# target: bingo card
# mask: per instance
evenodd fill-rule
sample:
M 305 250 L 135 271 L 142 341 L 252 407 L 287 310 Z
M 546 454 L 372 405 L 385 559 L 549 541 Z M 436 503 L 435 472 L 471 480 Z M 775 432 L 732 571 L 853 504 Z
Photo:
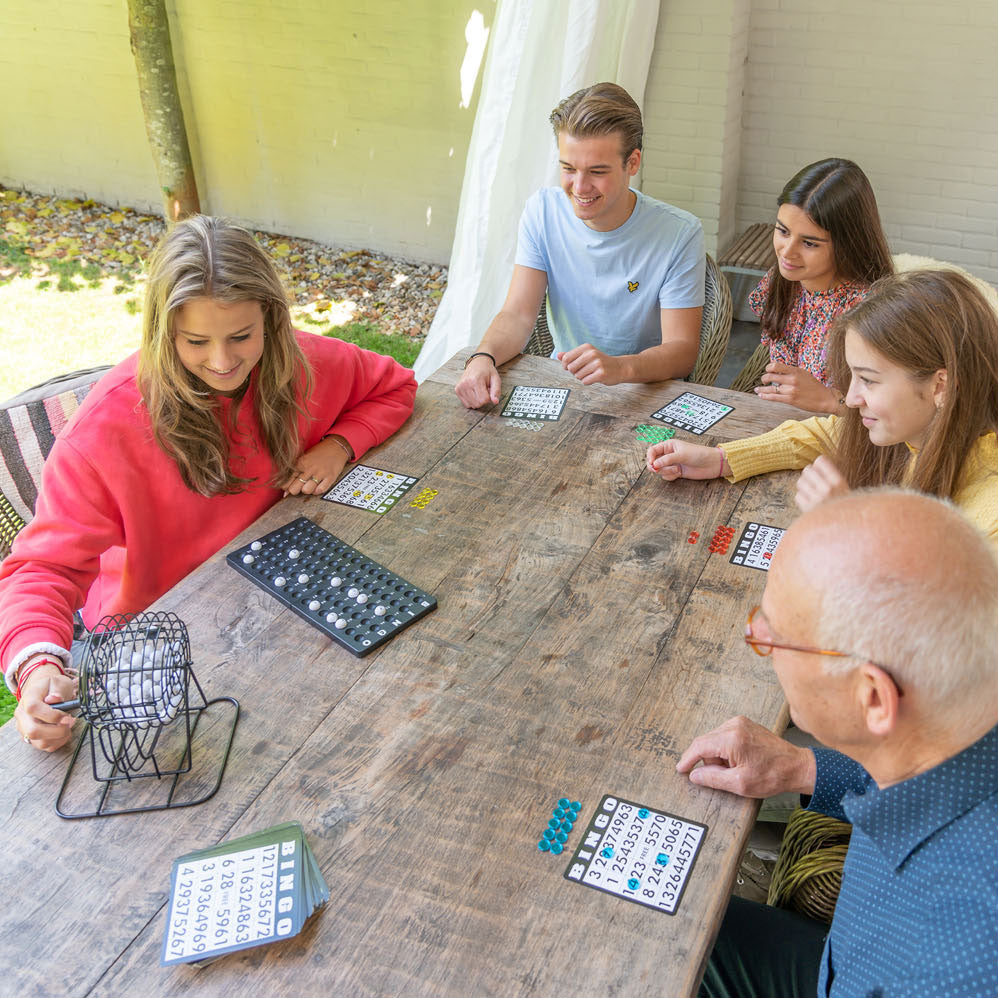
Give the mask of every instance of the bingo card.
M 160 965 L 209 960 L 227 953 L 295 936 L 312 913 L 328 901 L 330 894 L 299 823 L 291 822 L 177 858 L 173 865 L 166 928 Z
M 741 565 L 765 571 L 769 570 L 773 555 L 786 529 L 782 528 L 750 522 L 745 526 L 734 552 L 730 559 L 731 564 Z
M 590 821 L 564 875 L 566 879 L 577 882 L 668 914 L 676 913 L 708 827 L 606 794 Z
M 697 435 L 701 435 L 718 422 L 734 411 L 734 407 L 699 396 L 689 392 L 684 392 L 651 415 L 652 418 Z
M 550 421 L 558 420 L 566 404 L 570 389 L 532 386 L 515 386 L 510 394 L 503 409 L 500 413 L 501 417 Z
M 372 511 L 378 514 L 385 514 L 417 482 L 417 478 L 372 467 L 358 464 L 326 493 L 321 497 L 325 500 Z

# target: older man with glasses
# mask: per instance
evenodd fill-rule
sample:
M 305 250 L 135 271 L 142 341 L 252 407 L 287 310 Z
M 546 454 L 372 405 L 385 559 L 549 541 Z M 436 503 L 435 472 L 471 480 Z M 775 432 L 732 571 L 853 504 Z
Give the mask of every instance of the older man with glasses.
M 735 718 L 693 741 L 676 766 L 695 784 L 757 798 L 791 790 L 811 797 L 808 808 L 853 822 L 838 904 L 830 927 L 788 912 L 732 898 L 699 993 L 710 996 L 887 996 L 998 995 L 998 572 L 998 565 L 985 542 L 956 511 L 939 500 L 895 490 L 876 490 L 826 502 L 798 520 L 783 538 L 772 566 L 762 604 L 750 612 L 745 640 L 758 654 L 770 656 L 795 722 L 830 749 L 800 749 L 745 718 Z

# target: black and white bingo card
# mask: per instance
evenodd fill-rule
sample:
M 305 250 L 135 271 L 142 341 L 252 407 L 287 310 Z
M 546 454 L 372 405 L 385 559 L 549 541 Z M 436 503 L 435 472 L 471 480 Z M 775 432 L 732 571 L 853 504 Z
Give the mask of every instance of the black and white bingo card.
M 510 394 L 500 414 L 501 417 L 532 420 L 551 421 L 558 420 L 566 404 L 570 389 L 536 386 L 515 386 Z
M 771 565 L 773 556 L 785 532 L 784 528 L 751 522 L 744 528 L 734 552 L 729 560 L 733 564 L 768 571 Z
M 167 923 L 161 959 L 162 965 L 209 960 L 226 953 L 297 935 L 312 912 L 327 902 L 330 893 L 304 837 L 300 823 L 292 822 L 178 858 L 173 865 Z
M 418 478 L 369 466 L 357 464 L 321 498 L 326 500 L 383 514 L 393 507 L 418 480 Z
M 708 827 L 606 794 L 590 821 L 565 873 L 565 878 L 671 915 L 676 913 Z
M 734 407 L 688 392 L 684 392 L 651 415 L 652 418 L 697 435 L 701 435 L 718 422 L 734 411 Z

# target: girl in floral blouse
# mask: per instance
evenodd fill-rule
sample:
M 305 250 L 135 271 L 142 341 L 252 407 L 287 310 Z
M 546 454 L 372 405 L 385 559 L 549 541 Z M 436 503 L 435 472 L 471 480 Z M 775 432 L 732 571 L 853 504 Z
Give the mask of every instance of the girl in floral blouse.
M 750 305 L 760 317 L 763 342 L 770 347 L 770 361 L 755 392 L 764 399 L 790 404 L 813 412 L 832 413 L 845 411 L 841 392 L 834 384 L 827 369 L 826 334 L 831 320 L 863 299 L 872 282 L 894 271 L 872 188 L 863 171 L 852 161 L 834 158 L 813 163 L 796 174 L 780 193 L 773 238 L 777 262 L 750 297 Z

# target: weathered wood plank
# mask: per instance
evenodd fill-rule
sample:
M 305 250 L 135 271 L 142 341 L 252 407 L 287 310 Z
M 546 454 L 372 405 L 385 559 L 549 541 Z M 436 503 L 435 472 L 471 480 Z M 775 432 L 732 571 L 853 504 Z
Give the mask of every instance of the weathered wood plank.
M 455 361 L 420 387 L 414 419 L 363 462 L 412 474 L 439 493 L 423 510 L 402 504 L 383 517 L 314 499 L 280 502 L 226 551 L 303 513 L 439 597 L 441 607 L 366 659 L 356 660 L 224 565 L 224 549 L 160 601 L 187 620 L 195 650 L 195 669 L 208 695 L 234 694 L 245 710 L 222 789 L 209 804 L 169 814 L 63 823 L 50 811 L 66 756 L 41 757 L 16 743 L 12 725 L 0 732 L 8 780 L 0 794 L 10 861 L 0 878 L 6 900 L 1 949 L 22 993 L 117 994 L 139 988 L 151 994 L 241 994 L 249 980 L 266 993 L 447 994 L 547 993 L 579 983 L 637 994 L 694 983 L 754 808 L 693 789 L 671 770 L 684 740 L 739 708 L 778 727 L 781 701 L 765 660 L 746 661 L 740 623 L 765 578 L 705 552 L 718 523 L 788 522 L 789 475 L 748 483 L 663 483 L 643 470 L 645 448 L 632 428 L 684 385 L 584 389 L 547 358 L 524 358 L 510 366 L 517 383 L 564 384 L 574 389 L 561 420 L 535 433 L 513 428 L 491 411 L 467 412 L 452 394 Z M 332 904 L 295 940 L 225 958 L 201 970 L 155 968 L 165 922 L 165 897 L 171 860 L 185 851 L 294 817 L 301 819 L 333 892 Z M 535 844 L 553 799 L 564 793 L 584 801 L 587 815 L 608 790 L 695 818 L 704 813 L 716 829 L 680 912 L 673 919 L 562 881 L 563 862 L 540 854 Z M 735 394 L 738 427 L 767 428 L 788 415 L 787 409 Z M 20 960 L 21 942 L 43 924 L 51 937 L 46 965 Z M 731 392 L 691 389 L 724 401 Z M 691 528 L 701 533 L 699 546 L 685 541 Z
M 735 392 L 726 389 L 677 381 L 610 386 L 598 385 L 585 386 L 562 369 L 559 362 L 551 358 L 523 356 L 501 367 L 504 395 L 513 385 L 526 384 L 570 388 L 569 404 L 614 417 L 630 419 L 634 422 L 653 422 L 649 416 L 672 399 L 686 391 L 735 407 L 735 411 L 711 428 L 710 433 L 720 441 L 738 439 L 766 431 L 784 420 L 806 418 L 814 414 L 780 403 L 766 402 L 749 393 Z M 464 359 L 472 350 L 468 348 L 459 352 L 424 383 L 453 387 L 462 375 Z M 490 405 L 476 411 L 497 415 L 501 407 Z M 678 437 L 699 442 L 703 439 L 679 430 Z M 463 407 L 451 390 L 454 405 Z

